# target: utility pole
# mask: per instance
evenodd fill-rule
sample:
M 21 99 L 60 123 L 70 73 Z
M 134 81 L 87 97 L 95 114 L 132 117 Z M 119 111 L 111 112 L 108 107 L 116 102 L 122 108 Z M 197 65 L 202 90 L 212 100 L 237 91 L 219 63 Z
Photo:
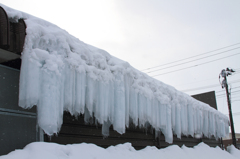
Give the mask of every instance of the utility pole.
M 229 112 L 229 116 L 231 129 L 232 137 L 232 143 L 236 148 L 236 140 L 234 126 L 232 112 L 231 105 L 231 101 L 229 97 L 230 94 L 228 90 L 227 76 L 230 75 L 234 72 L 235 72 L 234 70 L 227 68 L 226 67 L 226 71 L 224 68 L 221 72 L 219 76 L 220 79 L 220 75 L 224 78 L 221 84 L 222 88 L 225 88 L 227 97 L 228 108 Z

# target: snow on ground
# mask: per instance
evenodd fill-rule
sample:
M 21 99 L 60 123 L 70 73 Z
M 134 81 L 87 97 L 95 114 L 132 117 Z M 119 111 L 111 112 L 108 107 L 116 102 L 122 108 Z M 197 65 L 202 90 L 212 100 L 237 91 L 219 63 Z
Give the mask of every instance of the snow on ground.
M 125 128 L 129 126 L 129 121 L 133 122 L 136 126 L 143 127 L 150 124 L 155 130 L 160 131 L 165 135 L 166 142 L 172 143 L 174 133 L 180 138 L 182 134 L 194 136 L 195 134 L 204 135 L 208 137 L 213 136 L 217 138 L 224 137 L 228 134 L 229 128 L 228 118 L 224 115 L 208 105 L 198 101 L 168 85 L 165 84 L 135 69 L 128 63 L 117 58 L 102 50 L 87 44 L 74 37 L 64 30 L 55 25 L 25 13 L 15 10 L 3 5 L 1 5 L 6 11 L 12 22 L 16 22 L 22 17 L 27 25 L 25 43 L 21 58 L 22 62 L 20 74 L 19 105 L 24 108 L 30 108 L 37 104 L 38 118 L 38 125 L 43 129 L 46 134 L 51 135 L 58 133 L 62 124 L 63 111 L 68 111 L 73 115 L 85 114 L 85 119 L 86 123 L 93 114 L 99 123 L 103 125 L 103 135 L 108 135 L 108 127 L 113 124 L 113 129 L 121 134 L 125 133 Z
M 233 146 L 229 147 L 227 151 L 223 150 L 218 147 L 212 148 L 205 144 L 201 143 L 193 148 L 189 148 L 185 146 L 179 147 L 175 145 L 162 149 L 158 149 L 155 147 L 151 147 L 149 146 L 141 150 L 136 150 L 132 147 L 130 143 L 120 144 L 115 146 L 111 146 L 105 149 L 97 146 L 93 144 L 85 144 L 87 143 L 68 145 L 61 145 L 53 143 L 36 142 L 28 145 L 22 150 L 16 150 L 6 155 L 0 157 L 0 159 L 81 159 L 79 158 L 88 159 L 240 159 L 240 151 Z

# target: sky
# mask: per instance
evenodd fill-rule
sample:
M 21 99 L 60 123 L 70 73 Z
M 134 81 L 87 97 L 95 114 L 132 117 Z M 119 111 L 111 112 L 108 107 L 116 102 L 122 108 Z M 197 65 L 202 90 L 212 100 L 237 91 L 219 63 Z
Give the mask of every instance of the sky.
M 237 72 L 227 78 L 232 92 L 232 108 L 234 120 L 235 132 L 240 133 L 240 52 L 240 9 L 239 11 L 240 1 L 236 0 L 183 0 L 181 1 L 175 0 L 164 1 L 154 0 L 80 0 L 76 1 L 72 0 L 65 1 L 45 0 L 38 1 L 26 0 L 1 0 L 1 3 L 13 8 L 30 14 L 48 21 L 57 25 L 84 42 L 105 50 L 112 55 L 130 63 L 132 66 L 165 83 L 173 86 L 177 89 L 191 95 L 212 91 L 216 91 L 217 104 L 218 110 L 227 115 L 228 115 L 228 109 L 224 89 L 221 88 L 218 77 L 221 70 L 229 67 L 236 70 Z M 186 60 L 182 60 L 190 57 L 195 57 Z

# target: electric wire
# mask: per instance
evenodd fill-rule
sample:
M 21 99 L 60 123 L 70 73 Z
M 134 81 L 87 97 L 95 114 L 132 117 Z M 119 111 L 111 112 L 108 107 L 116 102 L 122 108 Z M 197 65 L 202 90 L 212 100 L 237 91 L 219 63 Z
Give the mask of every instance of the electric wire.
M 236 90 L 238 91 L 232 91 L 231 94 L 233 93 L 240 92 L 240 90 Z M 226 94 L 224 93 L 225 94 L 219 94 L 215 96 L 221 96 Z
M 142 71 L 151 69 L 156 68 L 162 66 L 168 65 L 174 63 L 182 61 L 196 57 L 206 54 L 217 51 L 230 47 L 240 44 L 240 43 L 237 43 L 227 46 L 217 49 L 210 51 L 197 55 L 193 56 L 183 59 L 178 60 L 164 64 L 156 66 L 141 70 Z
M 152 75 L 152 77 L 154 77 L 162 75 L 171 73 L 183 70 L 191 68 L 196 67 L 200 65 L 201 65 L 213 62 L 227 58 L 234 56 L 239 55 L 240 53 L 235 53 L 237 54 L 234 54 L 220 58 L 206 62 L 202 63 L 187 67 L 176 70 L 171 71 L 159 74 L 155 75 Z
M 240 88 L 240 86 L 235 87 L 231 88 L 232 89 Z M 214 93 L 222 92 L 226 90 L 222 90 L 221 91 L 217 91 Z
M 234 101 L 230 101 L 233 102 L 240 101 L 240 100 L 232 100 Z M 239 113 L 239 115 L 240 115 L 240 114 Z
M 225 53 L 233 50 L 239 49 L 240 47 L 239 47 L 229 50 L 218 53 L 211 55 L 196 59 L 182 63 L 177 64 L 170 66 L 155 70 L 153 70 L 145 73 L 150 73 L 162 70 L 174 67 L 182 65 L 196 61 L 204 59 L 210 57 Z
M 236 113 L 232 113 L 232 115 L 240 115 L 240 112 L 234 112 Z M 224 115 L 228 115 L 230 114 L 226 114 Z
M 194 88 L 183 90 L 180 91 L 185 92 L 186 92 L 198 90 L 208 88 L 218 87 L 221 85 L 217 84 L 213 84 L 215 85 L 211 85 L 200 87 Z M 229 83 L 236 83 L 240 82 L 240 80 L 236 80 L 232 81 L 229 81 Z
M 217 79 L 215 78 L 211 78 L 203 80 L 190 83 L 186 83 L 178 85 L 175 86 L 175 87 L 187 85 L 198 83 L 206 81 L 215 80 Z
M 215 80 L 217 79 L 214 77 L 212 78 L 210 78 L 202 80 L 197 81 L 190 83 L 184 83 L 177 85 L 173 85 L 176 87 L 188 85 L 199 83 L 206 81 L 210 81 Z M 231 89 L 240 88 L 240 86 L 238 87 L 234 87 Z M 219 91 L 217 91 L 214 93 L 225 91 L 223 90 Z M 234 75 L 234 74 L 233 73 L 233 75 Z

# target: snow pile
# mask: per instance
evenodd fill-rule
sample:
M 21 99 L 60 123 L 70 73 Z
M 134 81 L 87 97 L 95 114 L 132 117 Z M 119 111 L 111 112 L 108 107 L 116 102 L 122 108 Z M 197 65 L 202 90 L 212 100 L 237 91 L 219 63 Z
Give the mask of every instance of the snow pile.
M 22 150 L 16 150 L 4 156 L 0 156 L 0 159 L 45 159 L 77 159 L 81 158 L 88 159 L 123 159 L 121 158 L 128 159 L 144 159 L 148 158 L 155 159 L 163 158 L 172 159 L 203 159 L 211 159 L 215 158 L 220 159 L 236 159 L 240 157 L 240 151 L 236 149 L 234 150 L 239 153 L 237 155 L 223 150 L 218 147 L 212 148 L 203 143 L 201 143 L 193 148 L 189 148 L 182 146 L 181 148 L 175 145 L 162 149 L 158 149 L 153 146 L 151 147 L 149 146 L 141 150 L 136 150 L 132 147 L 130 143 L 127 143 L 109 147 L 105 149 L 97 146 L 93 144 L 86 144 L 86 143 L 70 145 L 60 145 L 53 143 L 36 142 L 28 145 Z
M 86 122 L 94 115 L 98 122 L 103 125 L 103 135 L 108 135 L 108 128 L 112 124 L 114 129 L 121 134 L 125 133 L 125 129 L 132 121 L 136 126 L 143 127 L 150 124 L 157 131 L 161 131 L 165 136 L 166 141 L 172 143 L 174 132 L 180 138 L 182 134 L 194 136 L 196 134 L 204 135 L 208 137 L 213 136 L 217 138 L 224 137 L 228 134 L 229 129 L 228 118 L 208 105 L 198 101 L 168 85 L 156 80 L 141 72 L 135 69 L 126 62 L 112 56 L 105 51 L 84 43 L 55 25 L 22 12 L 17 11 L 2 5 L 11 19 L 16 21 L 23 17 L 27 26 L 25 43 L 22 55 L 22 63 L 20 77 L 19 105 L 24 108 L 30 108 L 37 104 L 39 126 L 49 135 L 59 132 L 62 122 L 63 112 L 68 111 L 73 115 L 85 114 L 85 120 Z
M 240 157 L 240 151 L 237 149 L 232 145 L 227 147 L 227 151 L 230 153 L 234 156 L 238 158 Z

